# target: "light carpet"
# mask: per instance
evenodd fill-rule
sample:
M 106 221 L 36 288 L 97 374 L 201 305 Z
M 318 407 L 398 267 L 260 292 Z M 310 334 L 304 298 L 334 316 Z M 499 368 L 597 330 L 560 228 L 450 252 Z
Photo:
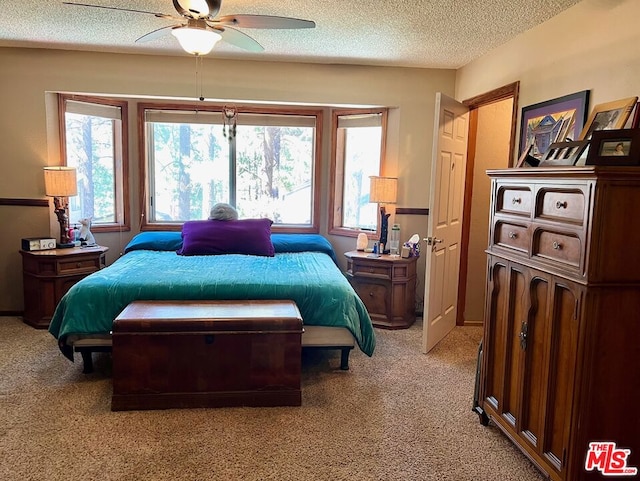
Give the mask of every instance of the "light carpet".
M 35 330 L 15 318 L 0 318 L 0 479 L 7 480 L 311 480 L 539 480 L 544 479 L 520 451 L 494 426 L 483 427 L 471 410 L 477 349 L 482 333 L 480 327 L 456 327 L 429 355 L 420 352 L 422 326 L 419 321 L 411 329 L 394 331 L 376 330 L 378 347 L 371 359 L 355 349 L 351 354 L 350 371 L 340 371 L 338 352 L 310 351 L 303 354 L 302 407 L 261 408 L 233 408 L 111 412 L 111 355 L 95 353 L 95 373 L 84 375 L 79 357 L 74 365 L 61 355 L 54 339 L 47 331 Z

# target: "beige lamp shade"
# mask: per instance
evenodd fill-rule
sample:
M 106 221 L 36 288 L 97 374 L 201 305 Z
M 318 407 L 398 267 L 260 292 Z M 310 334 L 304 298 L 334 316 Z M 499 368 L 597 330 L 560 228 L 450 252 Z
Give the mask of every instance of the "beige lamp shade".
M 76 169 L 72 167 L 57 166 L 57 167 L 44 167 L 45 191 L 45 195 L 53 197 L 67 197 L 77 195 Z
M 370 176 L 370 203 L 378 203 L 385 204 L 396 203 L 397 197 L 397 178 L 388 177 Z

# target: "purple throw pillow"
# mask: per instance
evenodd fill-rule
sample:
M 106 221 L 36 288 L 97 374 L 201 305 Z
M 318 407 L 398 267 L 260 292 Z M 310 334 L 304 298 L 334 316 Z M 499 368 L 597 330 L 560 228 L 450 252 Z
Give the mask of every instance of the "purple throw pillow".
M 183 224 L 182 233 L 183 243 L 182 248 L 177 251 L 178 254 L 187 256 L 196 255 L 241 254 L 274 257 L 274 247 L 271 240 L 271 230 L 272 220 L 265 218 L 261 219 L 221 220 L 188 221 Z

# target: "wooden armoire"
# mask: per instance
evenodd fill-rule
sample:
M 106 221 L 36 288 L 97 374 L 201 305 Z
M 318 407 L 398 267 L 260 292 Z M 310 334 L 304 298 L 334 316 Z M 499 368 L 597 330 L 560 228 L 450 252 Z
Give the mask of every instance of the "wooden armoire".
M 628 466 L 640 467 L 640 281 L 640 167 L 586 167 L 525 168 L 487 171 L 492 183 L 483 346 L 477 410 L 484 424 L 490 419 L 552 480 L 602 479 L 599 469 L 587 470 L 585 464 L 590 442 L 615 442 L 618 448 L 629 449 Z

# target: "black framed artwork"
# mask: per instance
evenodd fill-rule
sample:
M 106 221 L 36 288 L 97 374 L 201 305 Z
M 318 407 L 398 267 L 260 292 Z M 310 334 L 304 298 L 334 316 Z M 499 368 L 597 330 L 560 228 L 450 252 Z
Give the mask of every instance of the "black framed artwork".
M 520 132 L 519 157 L 530 146 L 532 147 L 530 152 L 531 156 L 540 160 L 552 143 L 568 140 L 577 140 L 584 127 L 588 112 L 589 91 L 585 90 L 522 108 Z

